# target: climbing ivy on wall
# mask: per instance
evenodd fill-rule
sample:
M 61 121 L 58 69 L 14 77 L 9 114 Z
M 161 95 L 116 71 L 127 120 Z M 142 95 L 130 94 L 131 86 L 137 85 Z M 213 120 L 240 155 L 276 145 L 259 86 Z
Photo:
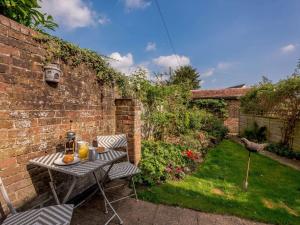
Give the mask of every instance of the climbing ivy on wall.
M 81 48 L 71 43 L 50 35 L 46 34 L 41 34 L 33 38 L 42 45 L 46 50 L 47 54 L 45 59 L 45 63 L 52 63 L 57 61 L 61 61 L 73 67 L 76 67 L 82 64 L 86 65 L 90 68 L 95 71 L 98 78 L 100 82 L 106 85 L 113 86 L 117 85 L 122 96 L 126 95 L 127 91 L 128 80 L 125 75 L 115 70 L 110 66 L 108 61 L 109 57 L 102 56 L 96 52 L 88 49 Z

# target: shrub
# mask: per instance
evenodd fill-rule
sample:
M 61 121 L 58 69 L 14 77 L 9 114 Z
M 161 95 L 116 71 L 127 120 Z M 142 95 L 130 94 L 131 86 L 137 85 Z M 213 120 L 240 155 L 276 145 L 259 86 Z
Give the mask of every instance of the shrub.
M 245 129 L 243 133 L 243 136 L 252 141 L 256 141 L 260 143 L 266 140 L 266 137 L 267 127 L 264 126 L 260 127 L 258 125 L 255 121 L 251 126 Z
M 300 152 L 296 152 L 292 150 L 285 145 L 278 143 L 280 144 L 270 144 L 267 148 L 268 151 L 275 153 L 278 155 L 283 156 L 288 158 L 300 160 Z
M 191 101 L 190 105 L 199 109 L 206 110 L 219 118 L 223 118 L 227 117 L 228 111 L 226 107 L 227 105 L 225 101 L 221 99 L 197 99 L 199 100 L 195 100 Z
M 205 131 L 217 141 L 215 142 L 218 142 L 222 140 L 228 133 L 228 128 L 224 126 L 224 125 L 223 121 L 213 116 L 209 117 L 208 117 L 202 129 Z
M 280 118 L 283 122 L 281 143 L 287 146 L 291 147 L 293 141 L 296 123 L 300 115 L 300 74 L 293 74 L 293 75 L 274 84 L 269 81 L 260 83 L 260 84 L 252 88 L 246 95 L 241 98 L 241 104 L 242 110 L 246 113 L 263 114 L 275 116 Z M 298 70 L 300 67 L 300 65 L 298 65 Z
M 142 159 L 139 165 L 141 172 L 140 176 L 137 178 L 139 183 L 143 183 L 149 185 L 153 185 L 157 183 L 163 182 L 167 179 L 178 179 L 182 178 L 185 174 L 187 172 L 194 166 L 198 153 L 192 150 L 187 151 L 187 148 L 179 145 L 172 144 L 168 144 L 163 142 L 147 141 L 143 141 L 142 146 Z

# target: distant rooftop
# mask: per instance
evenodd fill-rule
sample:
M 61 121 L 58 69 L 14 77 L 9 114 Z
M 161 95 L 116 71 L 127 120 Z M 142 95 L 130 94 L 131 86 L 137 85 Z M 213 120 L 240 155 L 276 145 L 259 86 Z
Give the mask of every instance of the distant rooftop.
M 233 87 L 221 89 L 201 90 L 192 90 L 192 98 L 195 99 L 238 99 L 246 94 L 250 89 L 250 88 L 245 87 L 245 85 L 244 85 L 241 87 L 236 88 L 235 86 Z M 242 85 L 237 85 L 240 86 Z
M 229 87 L 227 88 L 245 88 L 246 86 L 246 84 L 240 84 L 238 85 L 237 85 Z

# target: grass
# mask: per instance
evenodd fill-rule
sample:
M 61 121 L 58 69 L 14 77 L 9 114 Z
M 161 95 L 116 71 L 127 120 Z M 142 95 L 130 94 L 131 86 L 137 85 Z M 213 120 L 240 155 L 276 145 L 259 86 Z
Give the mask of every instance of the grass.
M 243 182 L 245 178 L 248 156 L 248 152 L 240 145 L 229 140 L 225 140 L 209 152 L 204 163 L 200 165 L 196 172 L 191 175 L 186 176 L 184 180 L 178 181 L 168 181 L 167 183 L 139 190 L 139 195 L 141 199 L 147 200 L 156 203 L 160 203 L 189 208 L 201 211 L 232 215 L 274 224 L 287 225 L 300 225 L 300 172 L 280 164 L 270 159 L 258 154 L 251 154 L 251 162 L 248 191 L 244 191 L 243 186 Z

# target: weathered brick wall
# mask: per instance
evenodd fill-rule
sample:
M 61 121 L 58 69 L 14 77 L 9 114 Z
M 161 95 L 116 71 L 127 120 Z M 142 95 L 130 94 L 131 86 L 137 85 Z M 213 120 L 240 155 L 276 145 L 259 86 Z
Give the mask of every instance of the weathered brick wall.
M 228 127 L 230 133 L 235 134 L 237 134 L 239 131 L 239 119 L 240 103 L 239 99 L 226 99 L 228 114 L 228 118 L 224 121 L 224 125 Z
M 116 133 L 123 133 L 127 134 L 128 140 L 128 144 L 129 152 L 128 150 L 130 160 L 136 164 L 140 161 L 141 155 L 141 110 L 139 105 L 137 101 L 130 99 L 116 99 L 115 103 L 116 105 Z
M 265 126 L 267 127 L 267 137 L 268 141 L 275 143 L 279 143 L 282 138 L 282 132 L 283 122 L 278 118 L 267 117 L 250 115 L 241 113 L 240 116 L 240 120 L 239 125 L 240 135 L 242 135 L 244 131 L 247 127 L 252 126 L 255 121 L 260 127 Z M 293 149 L 296 151 L 300 151 L 300 121 L 297 121 L 294 135 L 293 144 Z
M 39 194 L 49 190 L 48 183 L 48 177 L 45 170 L 35 167 L 28 166 L 28 160 L 42 155 L 61 150 L 63 146 L 65 134 L 70 126 L 69 120 L 73 120 L 73 127 L 79 139 L 91 141 L 98 135 L 115 133 L 116 129 L 115 102 L 115 90 L 111 88 L 102 86 L 97 82 L 95 73 L 83 65 L 75 69 L 61 63 L 62 74 L 61 81 L 57 86 L 48 84 L 44 81 L 42 64 L 46 51 L 31 38 L 37 33 L 30 29 L 0 15 L 0 170 L 0 174 L 9 192 L 9 196 L 17 208 L 29 201 Z M 130 137 L 135 136 L 134 129 L 128 131 Z M 131 114 L 129 109 L 125 114 Z M 0 198 L 2 204 L 4 199 Z

